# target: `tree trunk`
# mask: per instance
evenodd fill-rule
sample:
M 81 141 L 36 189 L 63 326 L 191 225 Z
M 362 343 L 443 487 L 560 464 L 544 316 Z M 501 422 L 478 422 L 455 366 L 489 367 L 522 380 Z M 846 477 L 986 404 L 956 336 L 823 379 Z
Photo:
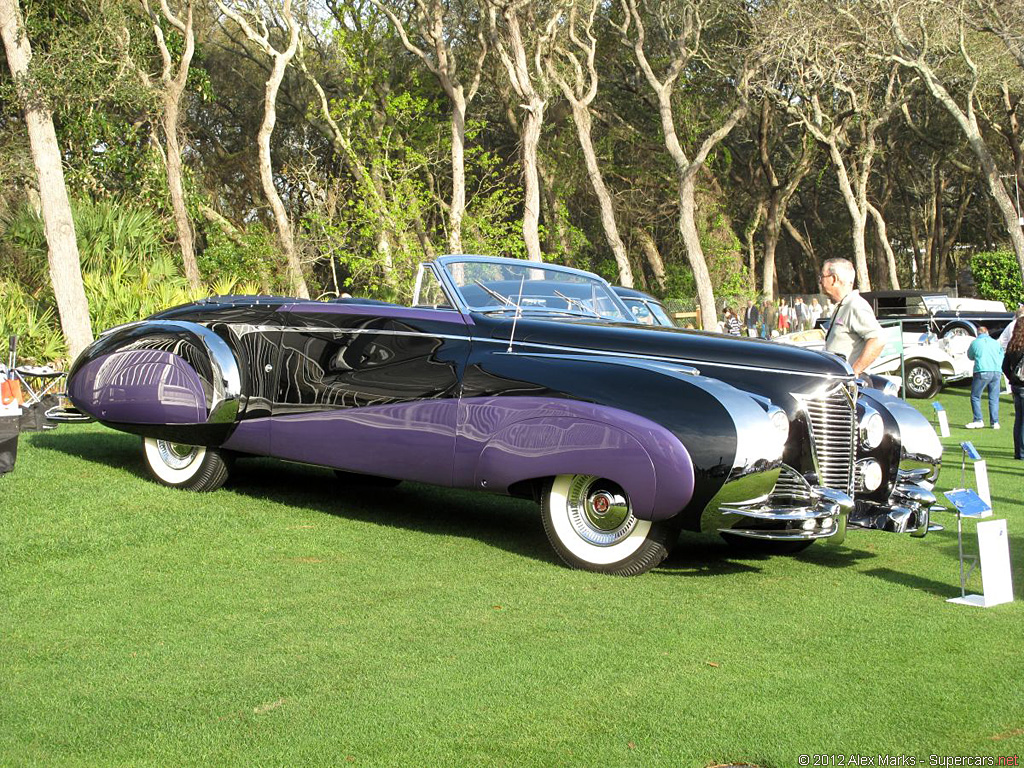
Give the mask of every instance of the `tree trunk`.
M 276 102 L 277 94 L 289 61 L 294 53 L 294 45 L 290 55 L 286 52 L 275 57 L 271 75 L 266 84 L 264 117 L 257 138 L 259 150 L 259 170 L 264 193 L 272 209 L 277 230 L 279 242 L 285 258 L 290 288 L 299 298 L 309 298 L 309 292 L 302 271 L 295 243 L 293 228 L 282 200 L 275 187 L 271 153 L 271 139 L 276 121 Z
M 178 241 L 182 256 L 185 275 L 191 288 L 197 291 L 201 285 L 200 275 L 195 253 L 193 233 L 186 206 L 182 175 L 181 147 L 178 140 L 179 106 L 180 94 L 173 95 L 165 93 L 164 113 L 162 121 L 166 144 L 166 166 L 169 190 Z
M 765 223 L 764 242 L 764 253 L 762 259 L 762 293 L 765 298 L 774 300 L 777 292 L 776 279 L 776 250 L 781 233 L 783 214 L 777 199 L 777 195 L 773 192 L 770 199 Z
M 866 206 L 858 200 L 858 194 L 854 190 L 835 136 L 830 136 L 827 145 L 830 157 L 836 170 L 840 190 L 851 217 L 851 233 L 858 288 L 863 291 L 871 291 L 870 275 L 868 270 L 865 240 L 867 211 Z M 860 197 L 864 191 L 860 189 Z
M 898 291 L 900 288 L 895 255 L 890 243 L 887 231 L 887 226 L 884 218 L 879 210 L 873 205 L 869 204 L 868 209 L 876 225 L 876 235 L 880 246 L 885 256 L 885 263 L 887 270 L 890 288 Z
M 619 279 L 620 284 L 626 287 L 634 287 L 634 278 L 626 249 L 618 231 L 611 195 L 608 190 L 601 173 L 592 140 L 592 126 L 589 108 L 582 103 L 574 100 L 572 104 L 573 115 L 581 148 L 583 152 L 588 175 L 594 192 L 598 200 L 601 220 L 605 235 L 618 267 Z
M 659 291 L 664 292 L 666 285 L 666 275 L 664 263 L 659 250 L 653 238 L 650 233 L 643 229 L 637 229 L 636 234 L 640 242 L 642 252 L 651 269 L 655 282 L 658 287 Z
M 451 95 L 453 104 L 452 121 L 452 182 L 453 186 L 449 220 L 449 246 L 451 254 L 459 254 L 463 252 L 461 232 L 466 205 L 465 168 L 464 150 L 465 146 L 465 119 L 467 106 L 463 88 L 460 84 L 453 89 Z
M 539 234 L 540 208 L 540 187 L 537 155 L 545 105 L 543 100 L 535 96 L 525 108 L 526 113 L 522 123 L 521 148 L 521 158 L 524 181 L 523 235 L 528 257 L 532 261 L 539 262 L 543 261 L 543 257 Z
M 679 183 L 679 201 L 680 207 L 679 228 L 694 277 L 698 300 L 701 310 L 702 324 L 703 330 L 717 330 L 717 314 L 712 283 L 706 261 L 704 257 L 696 224 L 696 206 L 695 201 L 696 173 L 685 176 Z
M 20 16 L 17 0 L 0 0 L 0 35 L 3 39 L 7 60 L 24 113 L 29 135 L 32 156 L 37 172 L 41 205 L 48 250 L 49 271 L 62 328 L 72 360 L 93 340 L 90 323 L 88 303 L 84 288 L 74 225 L 61 163 L 61 156 L 54 129 L 51 112 L 45 106 L 45 101 L 29 89 L 29 66 L 32 54 L 28 36 Z

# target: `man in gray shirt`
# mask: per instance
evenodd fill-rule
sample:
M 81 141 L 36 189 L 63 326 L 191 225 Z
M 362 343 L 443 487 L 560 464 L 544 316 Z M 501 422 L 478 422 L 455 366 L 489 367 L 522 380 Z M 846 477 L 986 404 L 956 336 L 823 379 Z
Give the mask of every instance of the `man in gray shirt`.
M 819 282 L 825 294 L 837 304 L 826 339 L 826 350 L 845 357 L 856 375 L 860 375 L 875 362 L 884 347 L 884 332 L 867 301 L 853 288 L 856 276 L 854 265 L 848 259 L 836 258 L 825 262 L 819 275 Z

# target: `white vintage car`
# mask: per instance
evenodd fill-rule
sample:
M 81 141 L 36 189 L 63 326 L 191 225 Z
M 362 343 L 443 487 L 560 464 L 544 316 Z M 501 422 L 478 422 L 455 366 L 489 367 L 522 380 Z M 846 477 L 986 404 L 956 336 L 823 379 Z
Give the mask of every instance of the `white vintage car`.
M 898 327 L 886 328 L 887 344 L 880 356 L 868 372 L 897 378 L 904 382 L 907 396 L 915 398 L 929 398 L 938 393 L 944 383 L 957 381 L 972 377 L 973 363 L 967 356 L 967 349 L 973 340 L 972 336 L 954 334 L 939 338 L 933 333 L 906 330 L 901 334 Z M 808 348 L 825 349 L 825 329 L 818 328 L 782 335 L 776 341 Z

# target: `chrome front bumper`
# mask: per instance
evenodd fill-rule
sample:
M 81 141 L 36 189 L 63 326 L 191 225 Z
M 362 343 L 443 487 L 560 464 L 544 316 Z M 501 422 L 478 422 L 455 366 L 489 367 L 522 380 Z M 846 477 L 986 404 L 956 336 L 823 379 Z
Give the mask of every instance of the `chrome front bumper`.
M 793 541 L 829 539 L 831 543 L 841 543 L 845 538 L 847 519 L 854 507 L 854 500 L 848 495 L 838 490 L 817 486 L 808 486 L 808 497 L 806 503 L 797 505 L 784 505 L 769 503 L 753 506 L 723 505 L 719 510 L 721 514 L 738 516 L 757 523 L 751 527 L 721 527 L 719 532 L 751 538 L 781 541 Z
M 909 471 L 901 470 L 898 482 L 886 503 L 858 502 L 849 519 L 849 525 L 860 528 L 875 529 L 898 533 L 908 533 L 915 537 L 925 537 L 929 529 L 931 507 L 936 504 L 936 498 L 931 489 L 932 485 L 926 477 L 928 468 Z
M 703 512 L 701 530 L 758 539 L 782 541 L 800 541 L 825 539 L 838 544 L 845 538 L 847 519 L 854 509 L 854 501 L 847 493 L 831 488 L 811 485 L 793 468 L 783 465 L 765 477 L 749 476 L 727 483 Z M 771 484 L 765 489 L 761 484 L 770 478 Z

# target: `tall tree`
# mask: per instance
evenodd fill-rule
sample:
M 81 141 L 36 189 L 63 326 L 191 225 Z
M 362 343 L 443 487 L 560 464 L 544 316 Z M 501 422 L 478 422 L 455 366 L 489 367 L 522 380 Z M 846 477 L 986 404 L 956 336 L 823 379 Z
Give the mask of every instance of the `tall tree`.
M 754 71 L 753 63 L 728 45 L 709 45 L 719 31 L 727 41 L 730 35 L 742 35 L 747 18 L 746 9 L 727 1 L 719 3 L 661 0 L 647 3 L 642 0 L 621 0 L 622 20 L 616 26 L 623 42 L 630 48 L 656 100 L 665 146 L 676 168 L 679 211 L 679 229 L 694 276 L 704 329 L 717 328 L 717 314 L 712 283 L 696 222 L 696 191 L 698 175 L 712 150 L 728 135 L 748 111 L 747 88 Z M 677 130 L 673 99 L 682 74 L 701 63 L 710 79 L 722 77 L 730 83 L 733 93 L 731 104 L 717 118 L 707 117 L 705 124 L 710 130 L 697 144 L 691 155 L 684 149 Z M 723 62 L 731 66 L 729 73 L 721 73 L 719 67 Z M 652 39 L 648 39 L 647 22 L 653 25 Z
M 272 61 L 271 73 L 266 83 L 264 102 L 264 116 L 257 138 L 260 159 L 259 170 L 264 193 L 273 211 L 280 246 L 284 253 L 291 290 L 302 298 L 309 298 L 309 293 L 296 246 L 294 232 L 288 213 L 276 188 L 271 153 L 271 139 L 277 119 L 277 97 L 286 69 L 298 50 L 300 29 L 292 11 L 292 0 L 284 0 L 279 12 L 269 6 L 267 12 L 287 35 L 287 46 L 282 50 L 278 50 L 271 41 L 269 28 L 261 10 L 247 9 L 246 14 L 252 18 L 255 28 L 241 12 L 225 4 L 223 0 L 217 0 L 217 7 L 241 28 L 248 39 L 256 44 Z
M 477 46 L 475 55 L 469 63 L 468 86 L 460 73 L 460 60 L 451 42 L 459 29 L 457 11 L 441 0 L 414 0 L 414 6 L 407 9 L 404 20 L 381 0 L 370 0 L 385 13 L 396 28 L 406 49 L 418 57 L 437 79 L 452 106 L 451 131 L 452 194 L 449 211 L 449 247 L 452 253 L 462 253 L 462 224 L 466 208 L 465 151 L 467 109 L 479 90 L 487 48 L 482 14 L 475 14 L 476 29 L 470 29 L 474 16 L 464 4 L 461 22 L 469 33 L 464 38 L 475 38 Z M 412 42 L 409 33 L 411 27 L 426 44 L 422 47 Z M 464 46 L 467 40 L 459 40 Z
M 521 101 L 524 116 L 520 122 L 520 148 L 524 186 L 523 232 L 528 258 L 538 262 L 543 260 L 539 233 L 540 211 L 540 183 L 538 169 L 538 149 L 548 95 L 547 74 L 542 64 L 545 50 L 550 42 L 561 11 L 556 7 L 545 9 L 529 0 L 516 0 L 506 3 L 488 0 L 487 7 L 491 40 L 512 88 Z M 524 14 L 526 35 L 519 15 Z M 545 16 L 537 17 L 540 10 L 548 10 Z M 528 47 L 532 48 L 532 56 L 528 55 Z
M 568 37 L 569 45 L 563 40 L 555 40 L 545 63 L 551 77 L 557 84 L 571 107 L 579 143 L 583 153 L 588 176 L 599 205 L 601 221 L 605 236 L 616 262 L 620 284 L 633 288 L 634 279 L 627 251 L 618 230 L 613 202 L 600 168 L 592 137 L 591 105 L 597 95 L 599 80 L 596 65 L 597 38 L 594 33 L 595 16 L 599 6 L 599 0 L 590 0 L 590 7 L 580 14 L 577 1 L 571 4 L 564 34 Z M 558 67 L 559 59 L 568 66 Z
M 29 135 L 31 151 L 38 178 L 38 189 L 48 249 L 49 272 L 64 335 L 72 358 L 76 357 L 93 339 L 90 323 L 88 302 L 84 290 L 73 218 L 68 198 L 57 140 L 51 112 L 42 93 L 33 85 L 30 68 L 32 50 L 17 0 L 0 0 L 0 35 L 3 39 L 7 60 L 22 108 Z
M 978 61 L 979 55 L 994 56 L 992 49 L 971 50 L 976 43 L 968 34 L 967 14 L 962 0 L 951 9 L 948 3 L 938 3 L 933 0 L 874 0 L 871 5 L 880 26 L 864 27 L 864 38 L 875 54 L 901 65 L 920 77 L 931 96 L 948 112 L 963 133 L 979 162 L 987 187 L 1003 219 L 1005 231 L 1016 255 L 1021 272 L 1024 277 L 1024 232 L 1019 222 L 1019 215 L 1002 179 L 1000 166 L 979 122 L 979 91 L 987 85 Z M 1011 44 L 1006 49 L 1011 55 L 1017 52 Z
M 146 0 L 140 0 L 143 8 L 151 23 L 154 37 L 161 59 L 159 94 L 161 105 L 160 121 L 164 137 L 165 148 L 162 154 L 165 163 L 174 220 L 186 278 L 193 289 L 200 288 L 200 276 L 195 253 L 193 230 L 188 215 L 183 182 L 182 157 L 179 135 L 181 105 L 195 48 L 195 36 L 193 26 L 193 0 L 184 0 L 184 8 L 176 14 L 166 0 L 160 0 L 159 12 Z M 163 29 L 164 21 L 181 35 L 184 44 L 176 66 Z M 153 88 L 152 78 L 142 70 L 141 76 L 146 87 Z

